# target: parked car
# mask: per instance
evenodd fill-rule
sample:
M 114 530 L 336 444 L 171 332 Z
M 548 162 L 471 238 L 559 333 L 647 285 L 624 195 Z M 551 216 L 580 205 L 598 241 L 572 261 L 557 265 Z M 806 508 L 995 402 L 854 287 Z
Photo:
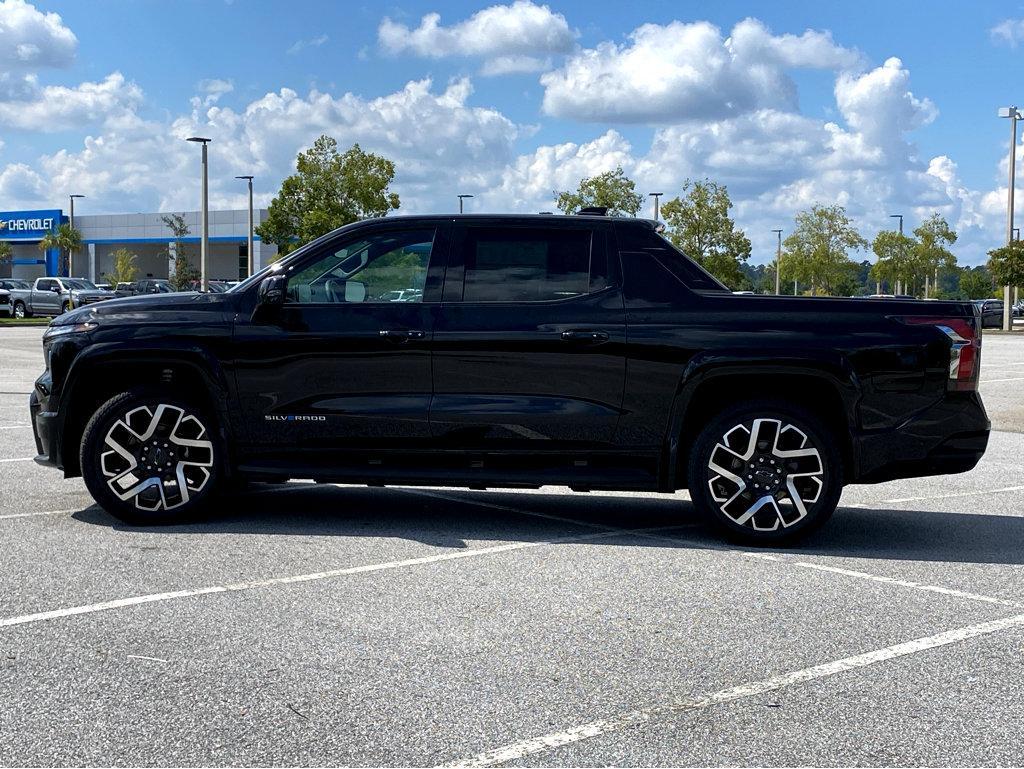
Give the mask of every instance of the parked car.
M 1024 300 L 1020 300 L 1012 306 L 1012 316 L 1015 318 L 1024 317 Z
M 42 315 L 56 316 L 74 309 L 116 297 L 115 292 L 99 290 L 90 280 L 80 278 L 42 277 L 37 278 L 31 289 L 12 290 L 10 299 L 14 316 L 20 318 Z
M 226 293 L 141 296 L 84 308 L 56 319 L 43 337 L 45 367 L 29 403 L 40 462 L 83 478 L 94 499 L 114 515 L 138 525 L 183 520 L 210 507 L 218 492 L 245 480 L 282 481 L 292 477 L 358 484 L 419 484 L 478 488 L 565 485 L 575 490 L 622 489 L 667 492 L 688 488 L 695 508 L 731 536 L 762 542 L 781 541 L 820 526 L 836 508 L 844 484 L 969 471 L 988 445 L 989 421 L 977 391 L 980 356 L 979 313 L 970 303 L 735 295 L 658 234 L 654 221 L 592 215 L 414 216 L 358 221 L 311 242 Z M 424 286 L 420 301 L 392 302 L 375 299 L 397 281 Z
M 138 280 L 131 284 L 134 295 L 174 293 L 174 289 L 169 281 L 165 279 L 146 278 Z
M 1004 304 L 1002 300 L 994 299 L 975 300 L 975 305 L 980 309 L 982 316 L 982 328 L 1002 328 Z
M 212 280 L 208 280 L 209 293 L 223 293 L 228 290 L 229 286 L 226 281 Z M 202 286 L 201 281 L 196 280 L 189 283 L 189 291 L 202 291 Z
M 27 281 L 15 279 L 0 279 L 0 315 L 13 316 L 13 303 L 11 297 L 12 291 L 22 291 L 30 289 L 30 285 Z

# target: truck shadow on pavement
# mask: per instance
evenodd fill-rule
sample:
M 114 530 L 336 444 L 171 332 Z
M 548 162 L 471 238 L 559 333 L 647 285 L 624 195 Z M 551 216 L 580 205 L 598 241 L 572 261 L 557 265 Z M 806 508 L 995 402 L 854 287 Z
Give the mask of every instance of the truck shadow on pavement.
M 76 520 L 117 530 L 161 534 L 229 534 L 405 538 L 435 547 L 465 548 L 500 542 L 538 542 L 592 535 L 606 529 L 640 529 L 674 527 L 653 537 L 625 533 L 587 540 L 592 543 L 646 547 L 711 548 L 874 559 L 1024 565 L 1024 517 L 879 508 L 840 507 L 824 529 L 786 547 L 747 547 L 727 542 L 702 522 L 691 503 L 683 497 L 654 497 L 469 491 L 460 489 L 428 490 L 301 484 L 258 487 L 220 503 L 202 518 L 173 525 L 138 527 L 125 525 L 95 505 L 73 514 Z

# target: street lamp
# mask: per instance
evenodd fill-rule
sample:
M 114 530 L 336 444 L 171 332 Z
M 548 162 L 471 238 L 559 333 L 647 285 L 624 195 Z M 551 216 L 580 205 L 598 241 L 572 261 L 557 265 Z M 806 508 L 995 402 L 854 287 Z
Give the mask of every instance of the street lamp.
M 903 232 L 903 214 L 895 214 L 890 216 L 890 218 L 899 218 L 899 232 L 902 236 Z M 895 289 L 895 294 L 902 294 L 902 282 L 898 277 L 897 279 Z
M 665 193 L 659 192 L 653 192 L 648 194 L 650 198 L 651 196 L 654 200 L 654 217 L 655 221 L 660 221 L 660 197 Z
M 1007 215 L 1007 237 L 1008 245 L 1012 244 L 1013 238 L 1016 152 L 1017 134 L 1017 122 L 1022 116 L 1015 105 L 998 109 L 998 116 L 1002 118 L 1010 118 L 1011 128 L 1011 138 L 1009 154 Z M 1010 286 L 1004 286 L 1003 331 L 1008 331 L 1012 329 L 1012 321 L 1010 297 Z
M 207 146 L 211 139 L 202 137 L 189 137 L 187 141 L 202 144 L 202 190 L 201 213 L 201 254 L 200 258 L 201 290 L 206 293 L 209 289 L 209 284 L 207 270 L 209 242 L 208 180 L 208 153 Z
M 458 194 L 457 196 L 459 200 L 459 213 L 462 214 L 464 209 L 464 199 L 471 198 L 475 196 L 471 194 Z
M 248 191 L 248 220 L 247 243 L 248 276 L 251 277 L 254 273 L 254 261 L 253 196 L 253 181 L 254 177 L 251 175 L 235 176 L 236 179 L 247 181 Z
M 775 294 L 780 296 L 781 290 L 780 276 L 781 254 L 781 237 L 782 229 L 773 229 L 772 232 L 776 234 L 778 239 L 777 246 L 777 255 L 775 267 Z
M 69 194 L 70 208 L 70 225 L 73 230 L 74 228 L 74 202 L 76 198 L 85 198 L 85 196 L 80 194 Z M 74 276 L 73 265 L 73 252 L 69 249 L 68 264 L 68 269 L 69 277 Z

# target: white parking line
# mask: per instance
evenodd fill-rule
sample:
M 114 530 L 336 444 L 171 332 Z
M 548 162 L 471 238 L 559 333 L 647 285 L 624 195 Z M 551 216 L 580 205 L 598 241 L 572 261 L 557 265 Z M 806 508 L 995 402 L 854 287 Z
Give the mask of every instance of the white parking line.
M 0 426 L 0 430 L 24 429 L 32 427 L 31 425 L 25 424 L 19 424 L 15 425 L 4 425 Z
M 557 731 L 483 752 L 471 757 L 442 765 L 449 767 L 485 767 L 497 765 L 612 732 L 618 731 L 666 716 L 748 698 L 902 657 L 1014 628 L 1024 626 L 1024 614 L 963 627 L 772 677 L 767 679 L 726 689 L 700 697 L 676 699 L 668 703 L 630 711 L 611 718 L 597 720 L 561 731 Z
M 580 542 L 622 535 L 621 530 L 604 530 L 596 533 L 555 538 L 533 542 L 521 542 L 474 549 L 463 550 L 416 558 L 289 576 L 137 596 L 0 619 L 0 628 L 145 604 L 219 593 L 237 592 L 265 587 L 322 580 L 349 575 L 389 570 L 459 559 L 519 550 L 556 544 Z M 674 526 L 664 526 L 639 531 L 658 531 L 679 528 Z
M 63 510 L 40 512 L 32 512 L 0 515 L 0 520 L 5 520 L 32 517 L 59 515 L 65 515 L 77 512 L 77 509 L 71 510 Z
M 28 461 L 31 461 L 35 458 L 31 457 L 23 457 L 21 458 L 12 458 L 0 459 L 0 463 L 8 463 Z
M 896 498 L 881 501 L 875 504 L 900 504 L 910 502 L 924 501 L 940 499 L 956 498 L 1019 491 L 1024 490 L 1024 486 L 1011 486 L 998 488 L 956 493 L 913 497 Z
M 993 383 L 1004 382 L 1020 381 L 1024 381 L 1024 377 L 1016 377 L 1012 378 L 988 379 L 981 379 L 979 383 L 981 385 Z

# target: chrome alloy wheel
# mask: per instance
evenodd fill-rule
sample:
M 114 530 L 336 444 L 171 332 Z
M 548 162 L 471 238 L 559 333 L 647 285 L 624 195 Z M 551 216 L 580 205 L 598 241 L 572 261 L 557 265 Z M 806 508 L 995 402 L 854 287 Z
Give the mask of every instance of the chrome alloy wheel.
M 147 406 L 135 407 L 112 425 L 104 439 L 104 450 L 101 457 L 101 468 L 111 492 L 124 502 L 133 499 L 137 508 L 148 511 L 170 510 L 185 504 L 205 487 L 210 479 L 214 459 L 213 442 L 207 438 L 207 429 L 197 417 L 174 405 L 160 404 L 153 409 Z
M 725 433 L 711 452 L 708 462 L 708 485 L 713 500 L 723 514 L 736 524 L 758 531 L 771 531 L 792 526 L 808 516 L 808 507 L 818 501 L 824 486 L 824 467 L 820 453 L 803 430 L 779 419 L 757 418 L 736 425 Z

